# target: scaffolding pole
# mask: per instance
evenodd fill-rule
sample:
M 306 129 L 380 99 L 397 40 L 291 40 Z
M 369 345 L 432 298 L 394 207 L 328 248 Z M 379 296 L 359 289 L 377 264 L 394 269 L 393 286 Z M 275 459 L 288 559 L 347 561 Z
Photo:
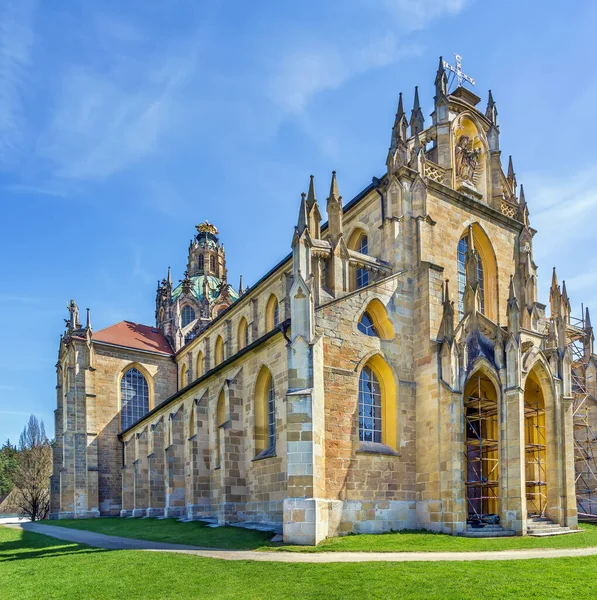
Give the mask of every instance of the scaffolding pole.
M 585 326 L 584 315 L 584 310 L 581 310 L 582 317 L 579 319 L 571 317 L 567 330 L 567 340 L 572 356 L 572 378 L 574 447 L 575 479 L 578 514 L 580 518 L 597 518 L 597 440 L 591 417 L 591 408 L 595 411 L 594 402 L 588 389 L 586 371 L 589 357 L 586 356 L 586 336 L 589 335 Z

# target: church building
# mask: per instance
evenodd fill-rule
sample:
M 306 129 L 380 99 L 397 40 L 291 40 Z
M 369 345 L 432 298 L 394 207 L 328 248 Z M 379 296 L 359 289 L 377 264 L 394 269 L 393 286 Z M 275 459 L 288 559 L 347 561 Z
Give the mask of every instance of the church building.
M 435 80 L 434 111 L 426 123 L 416 87 L 409 117 L 400 94 L 384 171 L 351 200 L 344 203 L 335 171 L 324 202 L 318 200 L 313 176 L 297 204 L 299 218 L 288 236 L 292 251 L 249 289 L 228 284 L 224 245 L 214 224 L 200 223 L 189 247 L 184 279 L 175 287 L 170 272 L 157 288 L 155 326 L 124 321 L 98 331 L 80 320 L 78 306 L 72 300 L 57 362 L 57 404 L 50 518 L 167 516 L 230 523 L 260 523 L 282 530 L 286 543 L 314 544 L 329 536 L 418 528 L 460 535 L 484 529 L 493 535 L 526 535 L 542 522 L 554 527 L 577 529 L 573 412 L 575 359 L 571 347 L 571 332 L 584 341 L 579 358 L 597 379 L 589 314 L 580 328 L 572 323 L 568 293 L 553 273 L 548 312 L 537 296 L 537 266 L 533 259 L 533 230 L 522 184 L 518 185 L 511 157 L 503 169 L 498 114 L 491 92 L 484 110 L 479 97 L 461 84 L 449 92 L 447 65 L 441 58 Z

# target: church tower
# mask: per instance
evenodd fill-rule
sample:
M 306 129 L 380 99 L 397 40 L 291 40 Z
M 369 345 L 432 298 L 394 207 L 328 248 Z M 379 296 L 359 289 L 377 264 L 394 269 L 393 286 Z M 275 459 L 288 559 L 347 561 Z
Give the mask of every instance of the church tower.
M 226 260 L 224 246 L 219 240 L 217 227 L 206 221 L 196 227 L 197 233 L 191 241 L 189 246 L 187 266 L 184 277 L 176 287 L 172 286 L 171 272 L 169 268 L 167 277 L 158 284 L 156 298 L 156 325 L 168 340 L 176 351 L 196 337 L 214 318 L 239 298 L 239 294 L 227 281 Z

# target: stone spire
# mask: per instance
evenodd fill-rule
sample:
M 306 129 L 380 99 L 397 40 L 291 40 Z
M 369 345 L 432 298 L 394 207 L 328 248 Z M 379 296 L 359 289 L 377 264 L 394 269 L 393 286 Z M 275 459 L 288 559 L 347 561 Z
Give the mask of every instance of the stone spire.
M 435 87 L 436 101 L 441 96 L 446 96 L 448 88 L 448 80 L 444 65 L 443 59 L 440 55 L 438 69 L 436 74 L 435 83 L 434 81 Z
M 569 298 L 566 287 L 565 281 L 563 279 L 562 288 L 562 312 L 565 319 L 567 323 L 569 323 L 571 310 L 571 306 Z
M 454 302 L 451 301 L 449 289 L 449 280 L 445 279 L 445 284 L 442 288 L 443 303 L 442 301 L 443 309 L 442 320 L 440 330 L 440 339 L 447 341 L 448 343 L 452 343 L 454 336 Z
M 512 192 L 515 197 L 516 191 L 517 183 L 515 174 L 513 166 L 512 156 L 510 154 L 508 163 L 507 180 L 511 188 Z
M 301 200 L 297 225 L 298 234 L 301 235 L 306 228 L 308 228 L 308 218 L 307 207 L 306 194 L 303 192 L 301 195 Z
M 170 287 L 172 286 L 172 281 L 171 268 L 169 265 L 168 269 L 167 278 L 167 282 Z
M 552 318 L 561 316 L 561 292 L 557 278 L 556 269 L 554 266 L 552 276 L 552 281 L 550 291 L 550 314 Z
M 314 176 L 310 175 L 310 180 L 306 203 L 308 217 L 308 221 L 307 221 L 310 234 L 314 239 L 321 239 L 321 215 L 317 201 L 314 186 Z
M 402 93 L 400 93 L 399 98 L 398 107 L 392 131 L 390 150 L 395 151 L 398 147 L 400 141 L 405 142 L 408 137 L 408 125 L 403 106 L 403 102 Z
M 339 194 L 336 176 L 336 171 L 333 171 L 330 189 L 330 193 L 327 199 L 327 204 L 326 208 L 328 217 L 328 228 L 331 241 L 334 247 L 338 241 L 343 235 L 343 221 L 342 198 Z
M 507 305 L 508 332 L 512 335 L 518 336 L 520 328 L 520 309 L 515 292 L 513 275 L 510 276 L 509 293 Z
M 239 292 L 239 296 L 241 296 L 244 294 L 243 279 L 242 273 L 240 276 L 238 294 Z
M 526 226 L 530 225 L 529 213 L 528 206 L 526 202 L 523 185 L 521 184 L 520 188 L 519 203 L 519 220 Z
M 494 125 L 497 126 L 499 121 L 497 120 L 498 114 L 496 104 L 493 98 L 491 90 L 489 90 L 488 99 L 485 115 L 488 120 Z
M 91 323 L 90 310 L 88 307 L 86 310 L 87 315 L 86 318 L 86 328 L 87 330 L 91 330 Z
M 594 352 L 594 336 L 593 329 L 591 323 L 589 311 L 587 306 L 585 310 L 584 327 L 585 336 L 584 339 L 584 356 L 587 361 L 590 359 Z
M 410 122 L 411 136 L 414 136 L 417 132 L 421 133 L 424 129 L 424 119 L 422 111 L 420 106 L 418 90 L 418 86 L 415 87 L 415 92 L 413 108 L 411 114 Z

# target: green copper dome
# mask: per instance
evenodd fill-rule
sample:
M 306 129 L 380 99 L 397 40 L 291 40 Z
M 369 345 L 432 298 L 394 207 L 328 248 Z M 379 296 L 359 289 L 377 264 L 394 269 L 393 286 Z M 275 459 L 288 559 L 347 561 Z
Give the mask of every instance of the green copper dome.
M 194 297 L 199 303 L 204 300 L 204 280 L 207 280 L 208 294 L 208 299 L 211 304 L 221 293 L 222 282 L 219 278 L 209 275 L 196 275 L 190 277 L 192 284 L 191 290 Z M 231 285 L 224 283 L 230 298 L 235 302 L 239 297 L 238 292 L 234 290 Z M 173 304 L 182 294 L 182 282 L 174 288 L 172 295 Z

